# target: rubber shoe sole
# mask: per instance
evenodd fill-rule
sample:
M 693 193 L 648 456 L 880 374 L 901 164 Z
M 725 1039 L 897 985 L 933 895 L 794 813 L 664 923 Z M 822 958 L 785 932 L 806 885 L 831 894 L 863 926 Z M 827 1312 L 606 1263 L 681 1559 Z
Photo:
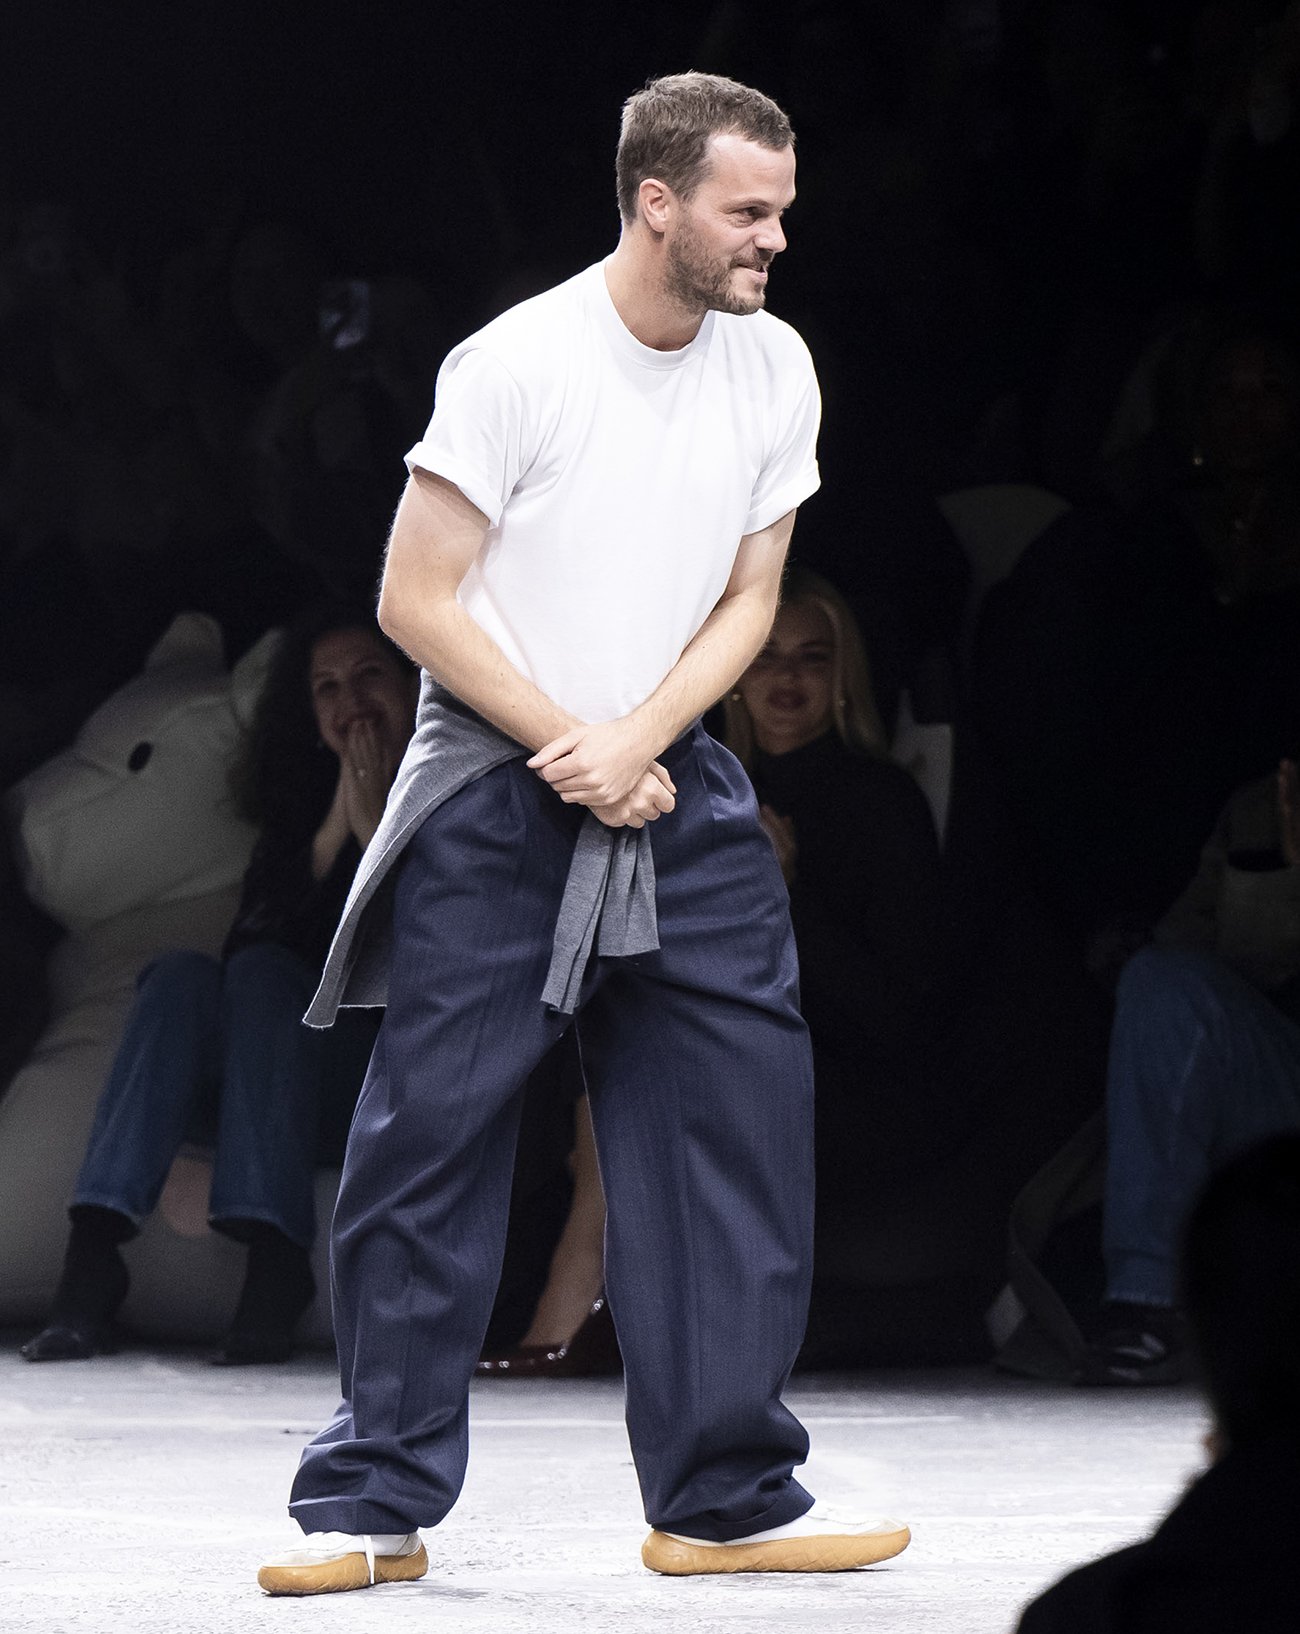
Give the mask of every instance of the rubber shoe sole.
M 258 1571 L 258 1584 L 270 1595 L 302 1596 L 347 1591 L 371 1586 L 366 1556 L 360 1551 L 343 1554 L 331 1560 L 304 1565 L 288 1566 L 266 1565 Z M 424 1576 L 429 1568 L 426 1548 L 422 1544 L 410 1555 L 379 1555 L 375 1557 L 375 1584 L 416 1580 Z
M 829 1533 L 752 1543 L 708 1547 L 684 1542 L 658 1530 L 651 1531 L 641 1550 L 644 1566 L 665 1576 L 749 1572 L 835 1572 L 873 1565 L 900 1554 L 911 1541 L 910 1529 L 904 1526 L 866 1533 L 842 1534 Z

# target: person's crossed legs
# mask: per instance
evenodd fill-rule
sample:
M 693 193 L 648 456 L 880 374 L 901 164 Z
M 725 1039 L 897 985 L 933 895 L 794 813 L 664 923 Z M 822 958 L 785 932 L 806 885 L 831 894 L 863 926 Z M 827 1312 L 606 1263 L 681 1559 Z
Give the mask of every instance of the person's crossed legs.
M 1103 1325 L 1085 1360 L 1082 1382 L 1122 1384 L 1176 1380 L 1187 1376 L 1186 1338 L 1177 1308 L 1176 1267 L 1181 1230 L 1197 1194 L 1212 1171 L 1260 1138 L 1300 1126 L 1300 1030 L 1265 996 L 1213 955 L 1148 947 L 1133 957 L 1122 971 L 1112 1034 L 1107 1087 L 1108 1149 L 1103 1211 L 1103 1240 L 1107 1303 Z

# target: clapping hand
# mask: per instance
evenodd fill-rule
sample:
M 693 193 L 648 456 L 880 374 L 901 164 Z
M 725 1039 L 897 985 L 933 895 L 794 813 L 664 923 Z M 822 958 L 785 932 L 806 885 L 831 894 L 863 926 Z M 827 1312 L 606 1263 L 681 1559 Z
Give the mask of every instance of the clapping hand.
M 340 763 L 340 792 L 349 828 L 363 849 L 368 844 L 379 824 L 396 768 L 373 722 L 361 716 L 348 729 L 345 748 Z

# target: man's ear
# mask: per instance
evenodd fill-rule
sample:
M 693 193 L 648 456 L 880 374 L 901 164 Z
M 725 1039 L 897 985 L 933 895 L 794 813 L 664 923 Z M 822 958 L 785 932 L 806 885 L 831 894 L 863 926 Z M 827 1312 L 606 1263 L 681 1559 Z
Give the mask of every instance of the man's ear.
M 638 186 L 638 201 L 642 218 L 654 233 L 664 233 L 676 207 L 676 197 L 669 187 L 656 178 L 645 178 Z

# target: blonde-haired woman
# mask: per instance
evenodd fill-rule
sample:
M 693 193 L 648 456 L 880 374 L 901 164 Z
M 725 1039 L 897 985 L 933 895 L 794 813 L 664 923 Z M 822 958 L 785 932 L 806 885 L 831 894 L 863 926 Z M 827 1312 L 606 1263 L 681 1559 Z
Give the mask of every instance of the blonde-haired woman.
M 872 756 L 885 757 L 889 750 L 873 692 L 869 662 L 855 615 L 841 593 L 823 577 L 796 563 L 787 572 L 780 610 L 767 644 L 724 703 L 724 740 L 748 770 L 752 768 L 756 742 L 755 724 L 748 700 L 761 698 L 763 678 L 772 673 L 782 652 L 808 650 L 807 670 L 820 678 L 817 692 L 803 712 L 767 714 L 766 728 L 784 739 L 832 729 L 842 744 Z
M 725 740 L 746 764 L 788 885 L 800 961 L 802 1005 L 813 1043 L 817 1084 L 819 1274 L 852 1248 L 849 1216 L 860 1206 L 865 1186 L 915 1159 L 937 1067 L 936 1044 L 945 1008 L 940 997 L 944 969 L 939 848 L 929 807 L 911 776 L 890 760 L 861 636 L 849 605 L 831 585 L 805 568 L 792 567 L 769 640 L 725 702 Z

